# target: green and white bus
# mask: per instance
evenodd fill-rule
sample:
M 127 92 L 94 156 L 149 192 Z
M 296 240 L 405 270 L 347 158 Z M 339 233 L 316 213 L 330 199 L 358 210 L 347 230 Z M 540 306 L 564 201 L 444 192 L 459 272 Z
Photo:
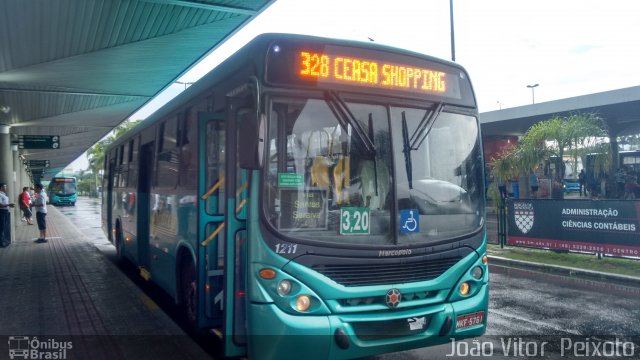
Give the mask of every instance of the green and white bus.
M 75 177 L 66 177 L 54 177 L 49 183 L 47 189 L 49 203 L 56 205 L 69 205 L 74 206 L 77 200 L 77 182 Z
M 143 277 L 158 284 L 180 304 L 193 331 L 209 330 L 222 338 L 224 355 L 257 358 L 351 358 L 434 345 L 485 333 L 488 304 L 488 271 L 486 249 L 483 161 L 477 104 L 467 72 L 457 64 L 403 50 L 367 43 L 284 34 L 263 34 L 252 41 L 107 149 L 102 211 L 104 228 L 120 257 L 137 264 Z

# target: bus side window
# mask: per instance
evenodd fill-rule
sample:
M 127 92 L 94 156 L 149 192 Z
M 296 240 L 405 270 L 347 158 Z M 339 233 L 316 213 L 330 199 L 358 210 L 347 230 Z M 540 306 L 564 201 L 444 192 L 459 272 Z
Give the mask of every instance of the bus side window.
M 211 196 L 207 198 L 206 208 L 209 214 L 224 214 L 226 203 L 224 179 L 225 175 L 225 149 L 226 145 L 225 136 L 225 123 L 222 121 L 209 121 L 206 125 L 206 136 L 205 183 L 207 188 L 210 188 L 219 182 L 221 182 L 217 192 L 217 196 Z
M 235 200 L 236 212 L 236 217 L 239 219 L 246 219 L 247 210 L 246 209 L 248 198 L 248 190 L 249 180 L 247 170 L 240 169 L 239 162 L 239 155 L 236 158 L 237 163 L 236 170 Z M 236 117 L 240 120 L 244 117 L 251 117 L 255 111 L 253 108 L 239 109 Z M 236 131 L 236 154 L 239 154 L 241 149 L 243 136 L 240 131 Z

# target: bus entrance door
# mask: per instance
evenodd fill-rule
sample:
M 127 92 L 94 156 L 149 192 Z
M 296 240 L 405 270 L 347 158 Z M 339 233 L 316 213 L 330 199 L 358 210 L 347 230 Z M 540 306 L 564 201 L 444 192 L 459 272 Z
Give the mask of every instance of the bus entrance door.
M 248 201 L 248 191 L 250 184 L 249 172 L 240 168 L 238 154 L 242 146 L 246 146 L 246 142 L 253 140 L 246 137 L 253 135 L 242 133 L 237 125 L 247 117 L 255 116 L 255 99 L 252 91 L 240 91 L 233 97 L 227 98 L 227 158 L 227 174 L 226 185 L 228 189 L 227 195 L 225 269 L 224 279 L 225 297 L 225 318 L 224 327 L 226 356 L 242 356 L 247 354 L 246 299 L 247 273 L 248 269 L 247 258 L 248 239 L 246 225 Z M 252 90 L 252 87 L 242 87 L 243 90 Z
M 199 219 L 198 274 L 198 306 L 200 327 L 210 326 L 218 330 L 224 341 L 224 356 L 241 356 L 246 354 L 246 306 L 245 301 L 246 265 L 246 230 L 247 198 L 249 183 L 248 173 L 237 166 L 237 151 L 242 135 L 237 132 L 235 124 L 237 117 L 244 116 L 252 107 L 252 97 L 228 98 L 226 113 L 199 113 L 199 170 L 200 175 L 199 196 Z
M 199 207 L 198 244 L 196 252 L 197 260 L 196 273 L 197 271 L 198 295 L 197 303 L 198 311 L 198 326 L 202 328 L 213 328 L 221 333 L 223 325 L 224 297 L 223 285 L 225 237 L 224 224 L 226 210 L 225 185 L 225 175 L 226 153 L 225 149 L 226 133 L 224 118 L 224 113 L 198 112 L 199 190 Z

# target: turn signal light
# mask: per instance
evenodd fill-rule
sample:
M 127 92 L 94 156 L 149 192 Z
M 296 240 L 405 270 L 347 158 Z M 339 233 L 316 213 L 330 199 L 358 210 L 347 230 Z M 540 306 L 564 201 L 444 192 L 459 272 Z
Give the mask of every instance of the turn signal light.
M 296 309 L 299 311 L 303 312 L 308 310 L 311 304 L 311 299 L 306 295 L 301 295 L 297 298 L 296 303 Z
M 465 296 L 469 294 L 470 289 L 470 285 L 466 282 L 463 282 L 459 287 L 459 291 L 461 295 Z
M 488 263 L 488 259 L 487 255 L 484 255 L 482 258 L 482 263 L 486 265 Z
M 274 279 L 276 276 L 276 271 L 272 269 L 266 268 L 259 270 L 259 276 L 264 279 L 271 280 L 269 279 Z

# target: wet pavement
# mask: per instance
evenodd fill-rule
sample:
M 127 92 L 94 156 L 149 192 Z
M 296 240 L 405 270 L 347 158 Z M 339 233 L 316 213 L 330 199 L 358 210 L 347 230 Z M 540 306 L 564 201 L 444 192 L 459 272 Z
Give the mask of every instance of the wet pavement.
M 492 357 L 503 357 L 504 351 L 508 351 L 508 358 L 529 358 L 533 356 L 533 347 L 547 342 L 544 356 L 537 355 L 541 358 L 559 359 L 573 356 L 577 358 L 605 358 L 601 351 L 604 345 L 615 343 L 616 339 L 627 344 L 627 350 L 633 345 L 634 355 L 628 357 L 620 350 L 617 357 L 636 359 L 640 357 L 640 288 L 623 284 L 550 274 L 532 270 L 490 265 L 490 298 L 488 324 L 486 335 L 477 339 L 466 341 L 470 350 L 474 344 L 481 344 L 487 349 L 492 348 Z M 420 349 L 379 356 L 378 359 L 447 359 L 463 357 L 461 353 L 452 351 L 452 344 L 446 344 L 438 347 Z M 532 353 L 527 357 L 526 353 L 513 355 L 512 349 L 508 349 L 509 339 L 513 342 L 521 339 L 524 344 L 531 343 Z M 573 352 L 581 342 L 592 343 L 589 356 L 577 356 Z M 593 354 L 593 348 L 600 347 L 600 353 Z
M 634 358 L 640 358 L 640 288 L 624 284 L 551 274 L 533 270 L 491 265 L 490 298 L 487 335 L 479 339 L 479 344 L 493 343 L 494 355 L 502 355 L 505 342 L 520 336 L 539 343 L 546 341 L 552 343 L 546 349 L 545 358 L 557 358 L 568 355 L 556 346 L 563 338 L 576 340 L 603 341 L 612 337 L 634 343 Z M 76 224 L 92 243 L 106 255 L 111 258 L 115 252 L 104 236 L 100 227 L 99 199 L 80 198 L 75 207 L 57 208 Z M 394 353 L 375 357 L 381 359 L 449 359 L 456 356 L 448 356 L 452 351 L 452 345 L 446 344 L 441 346 Z M 527 358 L 526 354 L 517 354 L 511 358 Z M 162 301 L 158 301 L 163 309 Z M 574 350 L 568 347 L 566 351 Z
M 21 222 L 14 228 L 16 241 L 8 247 L 0 249 L 0 359 L 17 356 L 27 359 L 155 359 L 161 358 L 184 359 L 203 359 L 210 358 L 153 300 L 123 275 L 121 269 L 115 266 L 100 252 L 96 250 L 96 246 L 106 247 L 93 230 L 92 236 L 87 229 L 92 227 L 82 214 L 87 208 L 69 208 L 64 210 L 80 216 L 73 219 L 65 216 L 56 207 L 50 206 L 47 216 L 47 242 L 37 242 L 38 228 Z
M 101 200 L 98 198 L 79 197 L 76 206 L 62 206 L 56 207 L 59 211 L 72 221 L 77 228 L 86 236 L 86 240 L 100 247 L 110 245 L 109 241 L 107 240 L 101 227 Z

